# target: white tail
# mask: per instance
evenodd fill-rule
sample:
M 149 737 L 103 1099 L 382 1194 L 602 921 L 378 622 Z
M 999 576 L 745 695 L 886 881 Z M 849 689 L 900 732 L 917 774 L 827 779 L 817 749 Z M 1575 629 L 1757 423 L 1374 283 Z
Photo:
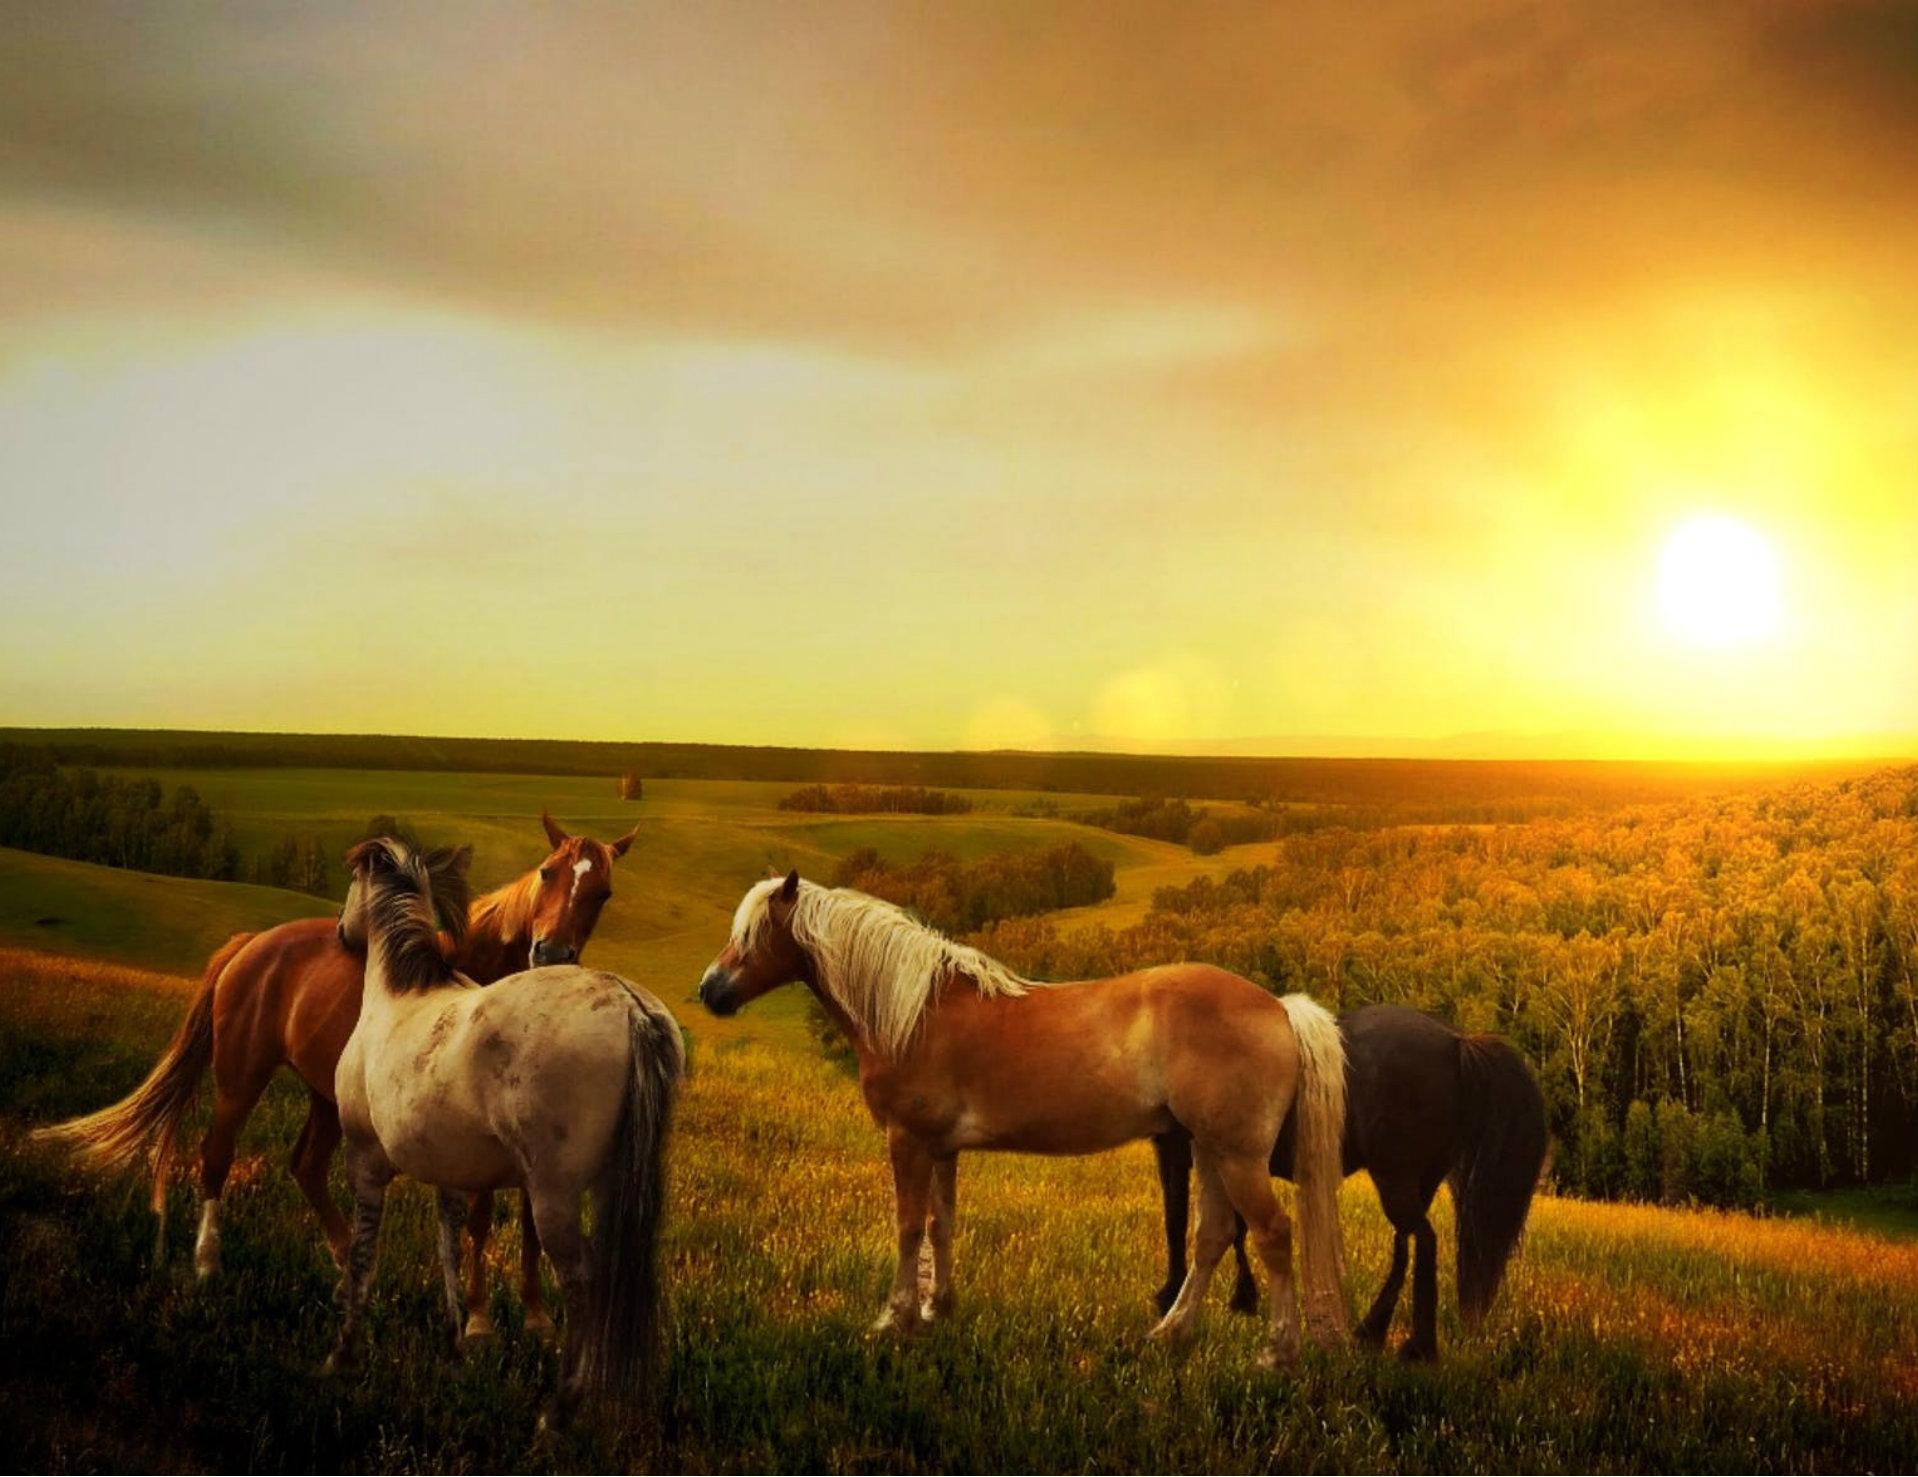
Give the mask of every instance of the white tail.
M 1343 1253 L 1337 1193 L 1344 1178 L 1342 1148 L 1346 1107 L 1346 1062 L 1342 1034 L 1335 1016 L 1303 993 L 1283 997 L 1299 1047 L 1302 1076 L 1294 1099 L 1297 1122 L 1294 1168 L 1301 1233 L 1302 1281 L 1307 1322 L 1320 1342 L 1343 1342 L 1349 1332 L 1342 1287 Z

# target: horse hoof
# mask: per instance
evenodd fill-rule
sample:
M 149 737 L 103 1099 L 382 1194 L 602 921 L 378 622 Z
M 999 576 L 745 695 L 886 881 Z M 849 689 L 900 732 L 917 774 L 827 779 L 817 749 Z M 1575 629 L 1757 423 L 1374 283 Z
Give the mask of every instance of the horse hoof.
M 1229 1303 L 1229 1309 L 1232 1313 L 1243 1316 L 1256 1316 L 1259 1310 L 1259 1297 L 1255 1287 L 1249 1290 L 1241 1289 L 1235 1291 Z
M 923 1300 L 920 1306 L 919 1314 L 921 1323 L 926 1324 L 950 1320 L 954 1313 L 955 1300 L 952 1294 L 948 1293 L 943 1295 L 934 1295 Z
M 557 1326 L 551 1315 L 542 1309 L 527 1313 L 524 1322 L 524 1328 L 527 1333 L 544 1342 L 551 1343 L 557 1338 Z M 489 1323 L 488 1332 L 492 1329 Z
M 1160 1289 L 1153 1297 L 1153 1302 L 1157 1312 L 1162 1317 L 1168 1313 L 1176 1300 L 1178 1287 L 1167 1286 Z
M 1146 1335 L 1148 1341 L 1161 1343 L 1171 1347 L 1176 1347 L 1185 1343 L 1192 1332 L 1189 1322 L 1175 1320 L 1169 1315 L 1162 1318 Z
M 1297 1362 L 1298 1354 L 1296 1347 L 1281 1347 L 1267 1344 L 1260 1352 L 1256 1360 L 1257 1367 L 1262 1370 L 1273 1371 L 1292 1368 Z
M 1409 1364 L 1419 1364 L 1436 1362 L 1437 1350 L 1435 1345 L 1409 1339 L 1399 1348 L 1398 1357 L 1401 1362 Z
M 922 1330 L 923 1324 L 918 1309 L 902 1310 L 890 1306 L 871 1324 L 870 1335 L 875 1338 L 891 1338 L 903 1341 L 913 1338 Z

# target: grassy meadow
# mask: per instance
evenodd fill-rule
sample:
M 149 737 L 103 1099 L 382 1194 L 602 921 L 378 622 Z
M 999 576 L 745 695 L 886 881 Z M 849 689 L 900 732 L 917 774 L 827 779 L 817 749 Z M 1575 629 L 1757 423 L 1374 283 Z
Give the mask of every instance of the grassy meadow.
M 0 1445 L 25 1469 L 497 1470 L 530 1467 L 701 1470 L 1857 1470 L 1902 1467 L 1918 1447 L 1918 1243 L 1812 1221 L 1542 1199 L 1495 1315 L 1466 1339 L 1452 1309 L 1447 1203 L 1440 1197 L 1442 1364 L 1418 1369 L 1351 1351 L 1310 1350 L 1295 1372 L 1255 1372 L 1256 1328 L 1226 1313 L 1221 1289 L 1193 1350 L 1178 1356 L 1143 1342 L 1161 1269 L 1156 1184 L 1144 1146 L 1081 1162 L 970 1156 L 960 1166 L 959 1318 L 904 1349 L 866 1339 L 890 1275 L 891 1201 L 882 1145 L 849 1078 L 810 1046 L 796 989 L 721 1023 L 689 1000 L 741 890 L 770 864 L 817 872 L 862 845 L 904 860 L 935 844 L 964 856 L 1077 839 L 1116 864 L 1118 895 L 1062 921 L 1123 921 L 1159 887 L 1248 863 L 1012 812 L 1026 796 L 982 791 L 966 817 L 828 817 L 777 810 L 782 783 L 649 780 L 642 803 L 619 802 L 605 779 L 282 769 L 178 772 L 245 836 L 318 835 L 336 855 L 373 813 L 399 814 L 431 838 L 473 841 L 480 883 L 500 881 L 542 855 L 539 808 L 603 838 L 640 825 L 588 958 L 655 987 L 692 1031 L 695 1063 L 677 1125 L 667 1266 L 672 1312 L 659 1425 L 646 1429 L 590 1420 L 558 1444 L 535 1444 L 534 1422 L 553 1375 L 548 1351 L 517 1333 L 512 1227 L 494 1240 L 501 1339 L 461 1365 L 441 1354 L 430 1197 L 402 1186 L 390 1215 L 364 1370 L 338 1381 L 317 1374 L 335 1326 L 333 1271 L 284 1164 L 304 1103 L 286 1078 L 257 1112 L 227 1199 L 224 1278 L 197 1288 L 188 1264 L 193 1198 L 177 1189 L 169 1208 L 170 1256 L 157 1266 L 143 1189 L 81 1180 L 19 1140 L 25 1127 L 104 1104 L 136 1083 L 178 1019 L 204 954 L 228 931 L 325 909 L 325 901 L 273 889 L 149 877 L 0 851 Z M 1364 1178 L 1347 1184 L 1348 1298 L 1359 1313 L 1382 1277 L 1390 1241 Z

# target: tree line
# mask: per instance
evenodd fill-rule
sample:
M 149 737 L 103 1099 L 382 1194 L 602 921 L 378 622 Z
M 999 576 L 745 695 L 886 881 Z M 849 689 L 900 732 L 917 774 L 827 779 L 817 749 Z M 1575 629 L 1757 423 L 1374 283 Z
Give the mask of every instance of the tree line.
M 123 776 L 61 766 L 46 750 L 0 744 L 0 845 L 94 864 L 166 875 L 225 881 L 247 877 L 256 883 L 328 895 L 331 877 L 324 848 L 316 838 L 285 838 L 246 869 L 231 826 L 188 784 L 166 790 L 157 778 Z
M 963 934 L 1001 920 L 1091 904 L 1111 897 L 1115 889 L 1113 866 L 1076 842 L 1051 849 L 995 853 L 968 864 L 943 851 L 928 851 L 911 863 L 889 864 L 873 848 L 862 848 L 841 859 L 831 877 L 834 886 L 850 887 L 910 909 L 930 925 L 948 934 Z
M 1404 820 L 1490 821 L 1739 790 L 1802 776 L 1863 773 L 1864 764 L 1752 763 L 1737 765 L 1641 761 L 1457 760 L 1155 755 L 1079 752 L 845 750 L 650 742 L 481 739 L 438 736 L 294 734 L 153 730 L 0 728 L 0 741 L 37 746 L 62 763 L 107 768 L 198 769 L 289 767 L 612 776 L 628 773 L 663 779 L 743 780 L 811 784 L 856 783 L 1116 795 L 1159 795 L 1348 808 Z
M 192 786 L 179 785 L 168 794 L 156 779 L 103 776 L 89 769 L 62 769 L 46 754 L 13 746 L 0 747 L 0 845 L 97 864 L 177 876 L 227 880 L 237 876 L 241 859 L 229 826 L 219 820 Z
M 1283 830 L 1283 812 L 1263 808 L 1246 811 L 1222 811 L 1192 804 L 1184 798 L 1140 797 L 1121 801 L 1114 806 L 1075 814 L 1072 818 L 1084 825 L 1186 845 L 1197 855 L 1212 855 L 1228 846 L 1275 839 Z
M 878 786 L 852 783 L 808 785 L 789 793 L 778 802 L 778 808 L 790 811 L 847 814 L 885 814 L 962 815 L 972 812 L 973 802 L 967 797 L 920 786 Z
M 1537 1065 L 1558 1142 L 1555 1174 L 1565 1186 L 1593 1194 L 1748 1203 L 1777 1188 L 1880 1182 L 1913 1174 L 1918 1162 L 1918 769 L 1902 768 L 1861 778 L 1504 825 L 1319 830 L 1284 838 L 1274 863 L 1161 891 L 1139 925 L 1063 932 L 1041 920 L 1011 920 L 983 929 L 972 941 L 1040 977 L 1081 978 L 1184 957 L 1219 963 L 1279 991 L 1304 990 L 1339 1010 L 1381 1000 L 1427 1008 L 1464 1029 L 1504 1033 Z

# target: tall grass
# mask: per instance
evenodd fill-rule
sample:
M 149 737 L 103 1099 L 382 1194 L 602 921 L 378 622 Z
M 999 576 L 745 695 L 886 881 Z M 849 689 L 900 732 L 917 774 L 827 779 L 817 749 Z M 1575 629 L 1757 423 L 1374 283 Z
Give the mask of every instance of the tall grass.
M 757 1470 L 1883 1469 L 1909 1462 L 1918 1434 L 1918 1248 L 1826 1226 L 1544 1199 L 1504 1293 L 1482 1334 L 1462 1337 L 1443 1281 L 1444 1364 L 1429 1370 L 1353 1352 L 1310 1351 L 1296 1372 L 1254 1372 L 1257 1328 L 1214 1303 L 1194 1349 L 1183 1358 L 1144 1343 L 1160 1256 L 1155 1182 L 1143 1148 L 1083 1161 L 967 1156 L 959 1171 L 958 1318 L 904 1349 L 866 1339 L 889 1277 L 891 1199 L 881 1146 L 847 1078 L 800 1050 L 739 1040 L 702 1050 L 678 1120 L 667 1266 L 672 1307 L 666 1397 L 654 1428 L 590 1422 L 558 1444 L 535 1444 L 535 1416 L 553 1377 L 548 1351 L 518 1335 L 512 1299 L 495 1295 L 505 1335 L 462 1366 L 439 1352 L 430 1199 L 415 1187 L 397 1193 L 373 1304 L 366 1369 L 348 1380 L 317 1375 L 334 1323 L 332 1275 L 311 1218 L 281 1166 L 304 1102 L 285 1087 L 269 1096 L 228 1202 L 225 1278 L 196 1289 L 182 1253 L 156 1269 L 141 1195 L 84 1181 L 18 1144 L 21 1125 L 97 1105 L 133 1085 L 184 1005 L 186 982 L 13 952 L 0 965 L 0 1448 L 24 1466 L 480 1471 L 523 1467 Z M 1388 1241 L 1362 1178 L 1344 1196 L 1355 1312 L 1381 1279 Z M 176 1249 L 190 1233 L 191 1199 L 179 1192 L 170 1211 Z M 493 1246 L 503 1286 L 518 1249 L 506 1226 Z

